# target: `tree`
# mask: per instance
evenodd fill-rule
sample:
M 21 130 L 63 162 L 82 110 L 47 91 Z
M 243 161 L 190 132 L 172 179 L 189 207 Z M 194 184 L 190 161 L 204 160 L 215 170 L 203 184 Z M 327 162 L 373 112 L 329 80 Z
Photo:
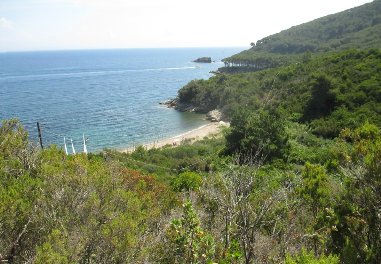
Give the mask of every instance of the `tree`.
M 335 96 L 333 92 L 332 93 L 332 88 L 333 84 L 331 79 L 327 76 L 323 74 L 318 75 L 313 77 L 311 92 L 311 97 L 307 103 L 304 112 L 303 120 L 307 120 L 307 121 L 318 118 L 326 116 L 332 112 L 335 106 Z
M 288 138 L 285 129 L 285 121 L 278 112 L 261 109 L 253 113 L 244 110 L 236 113 L 232 119 L 230 132 L 226 136 L 226 154 L 239 154 L 241 164 L 250 157 L 253 157 L 265 160 L 271 160 L 275 158 L 286 158 L 289 149 Z

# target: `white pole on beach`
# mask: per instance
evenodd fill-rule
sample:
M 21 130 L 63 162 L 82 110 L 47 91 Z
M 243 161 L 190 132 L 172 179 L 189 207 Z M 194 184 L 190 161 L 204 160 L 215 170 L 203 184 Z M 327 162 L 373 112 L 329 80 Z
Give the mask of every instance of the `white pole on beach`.
M 84 132 L 83 134 L 83 146 L 84 150 L 83 151 L 86 155 L 88 153 L 87 150 L 85 137 L 84 136 Z
M 74 155 L 76 154 L 73 143 L 72 138 L 71 141 L 72 151 Z
M 64 136 L 64 144 L 65 154 L 68 155 L 67 145 L 66 144 L 66 140 Z

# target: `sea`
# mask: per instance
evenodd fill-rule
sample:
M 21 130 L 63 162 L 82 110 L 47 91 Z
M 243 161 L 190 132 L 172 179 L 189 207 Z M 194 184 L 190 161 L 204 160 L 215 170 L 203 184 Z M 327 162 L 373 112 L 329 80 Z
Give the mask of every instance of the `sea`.
M 212 72 L 223 66 L 221 60 L 242 50 L 244 48 L 174 48 L 172 49 L 133 49 L 17 52 L 0 53 L 0 120 L 18 118 L 29 133 L 31 142 L 38 143 L 37 121 L 40 125 L 43 145 L 46 146 L 54 144 L 63 149 L 65 139 L 71 153 L 71 140 L 76 152 L 83 152 L 83 138 L 85 138 L 88 152 L 99 152 L 106 148 L 113 149 L 121 149 L 147 143 L 181 134 L 206 124 L 205 115 L 180 112 L 158 104 L 176 96 L 179 89 L 193 79 L 207 79 L 212 76 Z M 213 63 L 194 63 L 193 60 L 203 56 L 212 57 Z

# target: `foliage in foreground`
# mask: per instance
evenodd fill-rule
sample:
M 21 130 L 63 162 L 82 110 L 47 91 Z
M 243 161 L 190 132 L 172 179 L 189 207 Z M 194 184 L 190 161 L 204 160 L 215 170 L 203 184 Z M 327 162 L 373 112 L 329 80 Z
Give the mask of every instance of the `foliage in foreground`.
M 330 256 L 323 256 L 317 259 L 313 253 L 311 252 L 307 252 L 306 250 L 302 249 L 301 253 L 293 257 L 288 255 L 286 258 L 285 264 L 339 264 L 339 258 L 336 256 L 328 255 Z
M 299 137 L 298 131 L 304 131 L 303 125 L 295 125 L 295 129 L 287 129 L 291 143 L 289 154 L 295 162 L 286 163 L 277 159 L 263 159 L 257 154 L 242 163 L 239 158 L 227 160 L 224 156 L 212 155 L 216 170 L 206 170 L 202 167 L 189 167 L 187 172 L 168 170 L 166 177 L 163 171 L 157 170 L 157 175 L 146 175 L 144 167 L 132 169 L 125 166 L 125 162 L 140 154 L 141 161 L 145 162 L 152 157 L 147 151 L 120 155 L 108 153 L 66 156 L 63 151 L 52 146 L 41 152 L 28 143 L 26 132 L 16 120 L 4 121 L 0 129 L 0 259 L 15 263 L 31 262 L 36 263 L 246 263 L 337 263 L 380 263 L 381 225 L 379 216 L 381 195 L 381 133 L 377 126 L 367 123 L 356 129 L 344 129 L 337 140 L 326 143 L 309 134 Z M 322 143 L 330 154 L 322 156 L 300 155 L 300 151 L 307 153 Z M 152 151 L 157 158 L 178 152 L 177 148 Z M 185 146 L 189 151 L 203 149 L 202 144 L 214 144 L 212 140 L 193 146 Z M 171 179 L 167 183 L 156 178 Z
M 45 263 L 84 263 L 93 262 L 98 263 L 111 262 L 116 263 L 137 261 L 145 257 L 143 253 L 148 247 L 147 241 L 153 240 L 160 229 L 160 216 L 165 216 L 173 206 L 176 200 L 167 186 L 158 183 L 154 177 L 145 175 L 137 171 L 121 167 L 117 162 L 112 161 L 106 162 L 100 157 L 92 155 L 87 156 L 83 155 L 68 156 L 53 146 L 41 152 L 28 145 L 26 133 L 17 121 L 4 121 L 0 129 L 1 148 L 0 159 L 0 260 L 16 263 L 28 262 Z

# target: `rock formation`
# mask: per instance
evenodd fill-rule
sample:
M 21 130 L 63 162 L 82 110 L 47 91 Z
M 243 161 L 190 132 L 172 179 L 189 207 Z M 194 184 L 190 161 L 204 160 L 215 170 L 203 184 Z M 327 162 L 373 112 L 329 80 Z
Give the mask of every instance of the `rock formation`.
M 193 62 L 200 63 L 210 63 L 212 62 L 211 57 L 203 57 L 199 58 L 193 61 Z

